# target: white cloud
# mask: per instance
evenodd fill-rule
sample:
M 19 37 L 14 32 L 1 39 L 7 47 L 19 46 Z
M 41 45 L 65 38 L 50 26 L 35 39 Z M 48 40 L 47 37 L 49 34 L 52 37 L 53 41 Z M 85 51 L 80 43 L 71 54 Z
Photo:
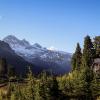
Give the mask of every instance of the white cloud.
M 51 46 L 48 48 L 46 49 L 53 51 L 58 49 L 53 46 Z

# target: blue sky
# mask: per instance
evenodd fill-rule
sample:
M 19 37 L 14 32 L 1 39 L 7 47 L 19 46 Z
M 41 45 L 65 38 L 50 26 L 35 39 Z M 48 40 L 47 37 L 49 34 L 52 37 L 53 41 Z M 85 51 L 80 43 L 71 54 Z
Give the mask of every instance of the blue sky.
M 83 40 L 84 38 L 87 34 L 91 36 L 91 39 L 92 37 L 100 35 L 100 0 L 0 0 L 0 39 L 1 39 L 8 35 L 14 35 L 21 39 L 25 38 L 32 43 L 34 43 L 36 42 L 40 44 L 45 47 L 50 47 L 52 46 L 58 49 L 58 50 L 62 50 L 68 52 L 74 52 L 75 48 L 77 42 L 80 42 L 81 46 L 83 44 Z

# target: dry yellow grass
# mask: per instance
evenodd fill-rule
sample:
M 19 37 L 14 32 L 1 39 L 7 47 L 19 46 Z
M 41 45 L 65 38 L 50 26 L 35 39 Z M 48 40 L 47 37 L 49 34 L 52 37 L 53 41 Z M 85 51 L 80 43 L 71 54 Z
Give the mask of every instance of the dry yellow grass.
M 8 86 L 6 85 L 2 86 L 0 88 L 0 95 L 7 95 Z

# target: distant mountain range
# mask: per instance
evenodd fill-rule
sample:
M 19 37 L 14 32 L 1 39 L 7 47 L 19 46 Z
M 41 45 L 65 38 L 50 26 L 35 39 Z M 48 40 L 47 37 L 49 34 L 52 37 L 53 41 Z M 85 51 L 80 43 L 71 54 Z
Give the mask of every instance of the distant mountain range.
M 36 73 L 38 73 L 43 70 L 45 70 L 49 72 L 52 71 L 52 73 L 57 74 L 55 75 L 67 73 L 71 70 L 71 63 L 70 65 L 71 59 L 71 55 L 70 53 L 62 52 L 63 51 L 48 50 L 48 49 L 41 46 L 40 44 L 36 43 L 32 45 L 26 40 L 25 39 L 21 40 L 20 40 L 14 36 L 10 35 L 6 37 L 1 41 L 0 42 L 0 56 L 5 57 L 10 64 L 16 67 L 17 71 L 20 72 L 20 71 L 23 72 L 25 71 L 25 67 L 29 65 L 32 66 L 32 70 Z

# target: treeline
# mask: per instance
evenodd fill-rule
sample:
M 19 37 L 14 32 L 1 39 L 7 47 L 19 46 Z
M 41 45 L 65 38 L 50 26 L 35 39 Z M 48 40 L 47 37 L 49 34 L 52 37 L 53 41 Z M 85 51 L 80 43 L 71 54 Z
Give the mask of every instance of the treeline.
M 8 81 L 10 77 L 15 77 L 16 76 L 16 72 L 14 66 L 9 65 L 6 60 L 5 58 L 0 58 L 0 83 L 7 82 Z
M 1 96 L 0 100 L 6 100 L 4 99 L 11 100 L 63 100 L 62 97 L 64 96 L 60 93 L 62 93 L 60 89 L 59 88 L 58 82 L 56 77 L 51 75 L 52 76 L 48 76 L 46 73 L 46 72 L 41 73 L 41 74 L 36 77 L 33 74 L 29 66 L 29 71 L 27 75 L 27 79 L 26 77 L 23 82 L 19 83 L 20 82 L 13 82 L 9 81 L 8 84 L 7 90 L 6 94 L 2 92 L 0 98 Z
M 100 36 L 95 37 L 93 41 L 91 39 L 89 36 L 86 36 L 84 40 L 84 45 L 82 50 L 80 46 L 78 42 L 77 44 L 75 52 L 72 57 L 72 72 L 67 75 L 57 78 L 59 79 L 59 84 L 60 88 L 66 96 L 70 98 L 74 98 L 76 100 L 96 100 L 99 96 L 100 97 L 100 66 L 99 67 L 99 73 L 95 73 L 93 69 L 93 65 L 95 57 L 96 58 L 100 58 Z M 98 63 L 100 64 L 100 62 Z M 99 98 L 98 100 L 100 99 L 100 98 Z
M 80 72 L 76 70 L 67 75 L 62 76 L 58 77 L 52 76 L 53 75 L 49 76 L 46 73 L 46 72 L 41 73 L 40 75 L 36 77 L 32 74 L 31 70 L 30 69 L 28 74 L 26 80 L 25 78 L 23 83 L 15 82 L 8 82 L 7 90 L 6 94 L 2 92 L 0 98 L 1 96 L 0 100 L 33 100 L 99 100 L 100 98 L 100 80 L 95 77 L 97 76 L 92 77 L 88 80 L 92 82 L 90 83 L 89 84 L 86 80 L 86 78 L 88 74 L 89 73 L 85 71 L 87 70 L 81 70 Z
M 84 40 L 84 46 L 82 51 L 81 48 L 78 42 L 77 45 L 75 53 L 73 54 L 72 61 L 72 67 L 74 71 L 75 69 L 78 70 L 82 69 L 82 66 L 84 68 L 88 67 L 89 68 L 92 66 L 94 59 L 98 57 L 99 59 L 100 57 L 100 36 L 95 37 L 93 42 L 90 37 L 91 36 L 86 36 Z
M 31 72 L 31 68 L 29 66 L 29 70 L 26 78 L 25 77 L 23 83 L 15 82 L 8 81 L 8 86 L 6 95 L 3 93 L 1 93 L 1 100 L 7 99 L 8 100 L 100 100 L 100 73 L 98 74 L 94 72 L 92 68 L 93 64 L 95 58 L 100 58 L 100 36 L 95 37 L 93 41 L 91 39 L 89 36 L 86 36 L 84 40 L 84 45 L 82 50 L 78 42 L 75 53 L 73 54 L 72 61 L 72 71 L 69 73 L 65 75 L 61 76 L 53 76 L 52 74 L 48 76 L 46 73 L 46 72 L 41 73 L 40 75 L 36 76 Z M 14 74 L 10 74 L 12 77 L 13 75 Z M 7 77 L 9 78 L 11 76 Z M 12 70 L 11 72 L 13 72 Z

